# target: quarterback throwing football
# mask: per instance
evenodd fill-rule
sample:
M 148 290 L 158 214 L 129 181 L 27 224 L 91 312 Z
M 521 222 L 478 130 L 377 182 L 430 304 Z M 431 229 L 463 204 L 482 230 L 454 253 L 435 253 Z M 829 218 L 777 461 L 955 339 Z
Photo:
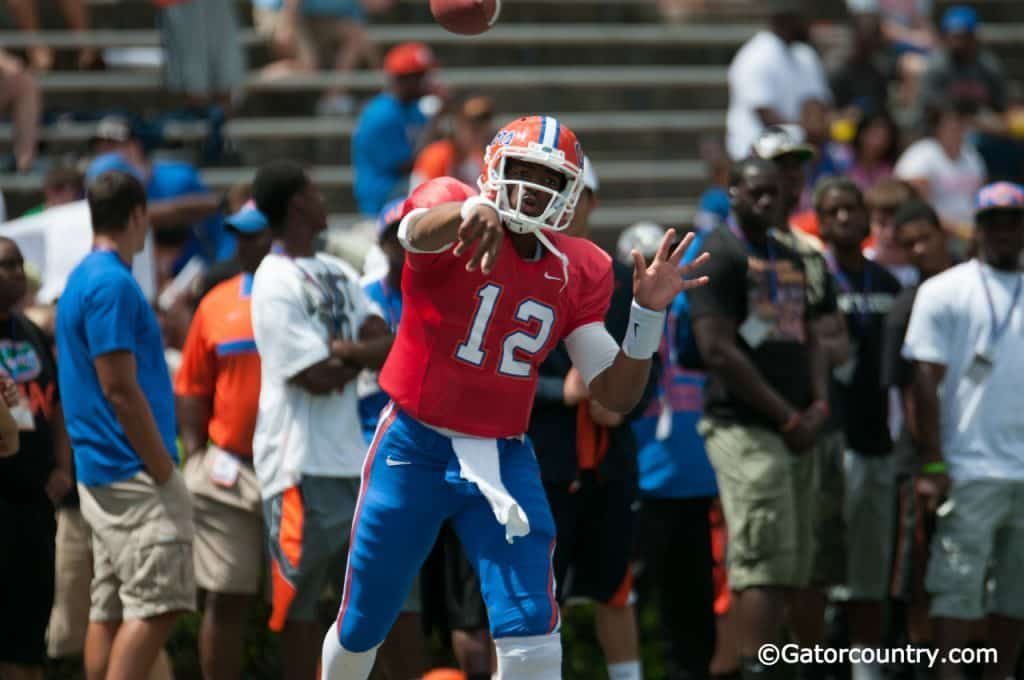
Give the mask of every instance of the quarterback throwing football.
M 324 680 L 365 680 L 372 668 L 376 650 L 389 631 L 443 521 L 451 518 L 468 556 L 478 573 L 498 656 L 498 677 L 508 680 L 547 680 L 561 677 L 561 648 L 551 560 L 556 531 L 531 445 L 525 435 L 541 361 L 561 339 L 595 400 L 615 411 L 628 412 L 641 397 L 663 330 L 665 310 L 679 292 L 706 283 L 706 277 L 686 279 L 707 257 L 681 267 L 680 261 L 692 239 L 689 235 L 673 250 L 670 230 L 651 264 L 635 251 L 634 300 L 627 337 L 620 348 L 602 324 L 614 285 L 610 258 L 591 242 L 558 233 L 570 224 L 583 184 L 583 152 L 573 132 L 551 117 L 520 118 L 502 129 L 487 148 L 480 195 L 452 178 L 441 178 L 420 186 L 406 201 L 399 235 L 407 254 L 402 280 L 403 318 L 379 383 L 393 400 L 383 412 L 363 467 L 361 489 L 353 523 L 342 605 L 323 645 Z

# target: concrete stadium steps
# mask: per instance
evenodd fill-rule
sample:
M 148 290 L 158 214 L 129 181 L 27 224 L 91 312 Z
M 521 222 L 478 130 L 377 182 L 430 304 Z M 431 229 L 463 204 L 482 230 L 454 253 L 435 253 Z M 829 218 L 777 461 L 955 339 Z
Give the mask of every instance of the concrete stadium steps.
M 501 23 L 544 22 L 576 22 L 599 21 L 613 23 L 635 23 L 661 20 L 654 0 L 561 0 L 556 3 L 545 0 L 504 0 L 502 10 Z M 149 0 L 87 0 L 92 26 L 108 28 L 135 28 L 156 26 L 158 12 Z M 380 15 L 370 17 L 370 23 L 390 23 L 403 24 L 432 22 L 427 0 L 397 0 L 393 9 Z M 64 24 L 57 0 L 43 0 L 39 3 L 41 20 L 45 28 L 59 28 Z M 249 2 L 236 2 L 238 16 L 243 25 L 251 24 L 251 6 Z M 5 13 L 3 24 L 11 25 L 9 13 Z
M 684 202 L 684 197 L 696 197 L 706 183 L 703 164 L 696 161 L 679 160 L 661 161 L 613 161 L 595 155 L 594 162 L 601 179 L 601 196 L 603 200 L 629 202 Z M 356 209 L 352 191 L 352 168 L 340 165 L 316 166 L 309 170 L 324 194 L 329 213 L 355 213 Z M 0 186 L 11 214 L 16 214 L 41 201 L 41 178 L 36 175 L 0 174 Z M 237 183 L 251 180 L 255 167 L 236 168 L 205 168 L 201 172 L 204 181 L 213 191 L 223 191 Z
M 671 111 L 607 111 L 588 113 L 549 112 L 575 131 L 587 152 L 612 160 L 624 160 L 636 157 L 638 150 L 651 150 L 654 158 L 676 158 L 693 155 L 701 138 L 710 134 L 720 135 L 724 131 L 725 111 Z M 275 158 L 290 157 L 313 163 L 332 164 L 346 163 L 350 157 L 350 141 L 356 124 L 351 119 L 320 117 L 302 117 L 282 118 L 238 118 L 226 124 L 225 133 L 234 143 L 245 164 L 257 165 Z M 96 123 L 55 123 L 43 129 L 42 139 L 49 154 L 84 153 L 97 127 Z M 165 130 L 165 141 L 179 146 L 186 152 L 197 153 L 208 132 L 205 122 L 168 124 Z M 13 131 L 11 124 L 0 124 L 0 149 L 10 150 Z M 499 115 L 496 121 L 497 126 L 522 114 Z
M 499 110 L 637 110 L 694 108 L 698 109 L 725 108 L 727 101 L 726 68 L 718 66 L 563 66 L 447 68 L 440 79 L 457 92 L 475 92 L 493 95 Z M 144 113 L 153 113 L 180 108 L 182 98 L 163 92 L 160 74 L 153 72 L 53 72 L 39 77 L 49 110 L 90 108 L 102 110 L 119 107 Z M 366 98 L 376 93 L 384 84 L 383 74 L 375 72 L 360 72 L 346 75 L 329 72 L 320 72 L 276 81 L 266 81 L 253 74 L 248 80 L 243 115 L 308 115 L 325 88 L 332 85 L 346 87 L 356 95 Z
M 528 66 L 542 64 L 575 63 L 596 65 L 677 64 L 682 65 L 727 64 L 738 47 L 760 28 L 757 23 L 716 24 L 644 24 L 622 25 L 589 22 L 571 23 L 503 24 L 483 35 L 474 37 L 456 36 L 433 24 L 379 25 L 370 27 L 370 34 L 383 49 L 404 41 L 423 41 L 433 46 L 443 64 L 472 64 L 476 66 Z M 0 31 L 0 44 L 10 49 L 23 48 L 37 42 L 48 44 L 64 55 L 59 58 L 59 67 L 67 67 L 75 55 L 71 51 L 83 46 L 101 48 L 159 47 L 159 33 L 155 30 L 102 30 L 81 34 L 57 30 L 30 34 L 18 31 Z M 1005 59 L 1022 55 L 1024 23 L 983 26 L 982 39 Z M 265 40 L 252 29 L 244 29 L 242 43 L 247 46 L 251 65 L 265 64 L 273 58 Z M 827 53 L 845 41 L 846 33 L 842 26 L 832 26 L 815 37 Z

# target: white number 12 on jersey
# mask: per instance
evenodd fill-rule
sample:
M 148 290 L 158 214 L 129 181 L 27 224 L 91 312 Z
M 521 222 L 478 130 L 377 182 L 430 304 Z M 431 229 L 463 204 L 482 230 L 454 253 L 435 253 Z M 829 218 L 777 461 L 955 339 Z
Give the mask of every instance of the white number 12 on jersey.
M 516 350 L 520 350 L 531 357 L 544 347 L 548 340 L 554 324 L 555 314 L 552 308 L 528 297 L 519 304 L 514 317 L 525 324 L 535 320 L 541 323 L 537 333 L 533 335 L 523 330 L 515 331 L 504 338 L 498 372 L 503 375 L 522 378 L 529 377 L 532 368 L 530 363 L 516 358 Z M 479 300 L 467 338 L 456 350 L 456 358 L 476 366 L 482 366 L 486 356 L 483 344 L 499 298 L 502 290 L 497 284 L 489 283 L 480 288 L 476 294 Z

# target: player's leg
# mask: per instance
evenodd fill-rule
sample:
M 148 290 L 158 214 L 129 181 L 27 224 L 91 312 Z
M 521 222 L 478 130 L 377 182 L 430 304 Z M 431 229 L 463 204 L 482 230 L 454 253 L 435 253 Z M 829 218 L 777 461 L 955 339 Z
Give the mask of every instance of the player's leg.
M 469 559 L 478 573 L 498 656 L 498 677 L 502 680 L 555 680 L 561 677 L 561 644 L 559 632 L 559 609 L 555 599 L 555 588 L 552 558 L 555 546 L 555 527 L 540 478 L 539 467 L 530 445 L 516 440 L 503 440 L 498 442 L 501 465 L 501 480 L 526 514 L 530 525 L 530 533 L 509 543 L 506 539 L 505 530 L 482 495 L 476 494 L 455 517 L 455 527 Z
M 397 618 L 421 566 L 432 546 L 451 505 L 451 492 L 445 481 L 445 469 L 452 454 L 450 440 L 423 426 L 393 407 L 384 413 L 363 467 L 361 487 L 353 521 L 342 601 L 338 616 L 323 642 L 322 673 L 323 680 L 364 680 L 372 669 L 377 650 Z
M 578 564 L 579 556 L 579 527 L 590 520 L 581 511 L 583 491 L 578 480 L 568 482 L 563 480 L 555 482 L 549 481 L 544 482 L 545 493 L 550 511 L 555 523 L 557 542 L 553 558 L 553 565 L 556 588 L 556 599 L 560 606 L 564 605 L 575 575 L 570 573 L 571 566 Z
M 481 596 L 479 578 L 469 561 L 451 523 L 447 521 L 442 529 L 440 540 L 443 553 L 443 589 L 448 624 L 451 630 L 451 641 L 454 655 L 459 666 L 467 676 L 467 680 L 485 680 L 490 678 L 496 670 L 493 641 L 490 635 L 486 607 Z

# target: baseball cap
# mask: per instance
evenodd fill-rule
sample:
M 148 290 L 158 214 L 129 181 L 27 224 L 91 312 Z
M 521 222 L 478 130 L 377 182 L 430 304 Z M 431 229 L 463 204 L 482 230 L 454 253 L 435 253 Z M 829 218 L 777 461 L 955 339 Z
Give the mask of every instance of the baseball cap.
M 235 213 L 226 218 L 225 222 L 227 226 L 245 234 L 254 234 L 262 231 L 268 227 L 268 222 L 266 217 L 257 207 L 253 200 L 249 200 Z
M 799 125 L 786 124 L 772 126 L 765 128 L 754 143 L 753 148 L 754 154 L 762 159 L 775 160 L 782 156 L 793 154 L 799 156 L 806 161 L 813 159 L 816 154 L 815 148 L 805 142 L 805 135 L 803 130 Z
M 389 50 L 385 57 L 384 64 L 384 69 L 390 76 L 403 76 L 424 73 L 436 67 L 437 63 L 434 53 L 427 45 L 419 42 L 401 43 Z
M 589 157 L 584 156 L 584 161 L 583 184 L 585 188 L 590 190 L 592 193 L 597 194 L 600 186 L 600 183 L 592 162 Z
M 616 258 L 619 262 L 629 265 L 633 265 L 632 251 L 637 249 L 646 260 L 651 260 L 657 252 L 666 231 L 663 227 L 653 222 L 642 221 L 634 224 L 624 230 L 619 237 L 616 244 Z
M 390 226 L 400 221 L 407 213 L 404 209 L 406 199 L 403 197 L 391 201 L 385 204 L 378 217 L 376 225 L 378 238 L 384 235 Z
M 974 32 L 978 23 L 978 18 L 975 10 L 971 7 L 964 5 L 958 5 L 948 9 L 944 14 L 941 23 L 942 32 L 947 34 L 968 33 Z
M 88 167 L 86 172 L 85 179 L 87 183 L 104 173 L 113 171 L 122 172 L 133 176 L 141 182 L 146 181 L 141 170 L 128 162 L 122 154 L 118 152 L 109 152 L 96 157 Z
M 117 115 L 109 115 L 100 119 L 97 125 L 96 131 L 92 138 L 92 142 L 101 141 L 126 142 L 134 137 L 132 127 L 129 121 L 124 117 Z
M 1024 189 L 1019 185 L 1009 182 L 997 182 L 984 187 L 977 193 L 975 215 L 978 216 L 987 212 L 999 210 L 1005 210 L 1024 211 Z

